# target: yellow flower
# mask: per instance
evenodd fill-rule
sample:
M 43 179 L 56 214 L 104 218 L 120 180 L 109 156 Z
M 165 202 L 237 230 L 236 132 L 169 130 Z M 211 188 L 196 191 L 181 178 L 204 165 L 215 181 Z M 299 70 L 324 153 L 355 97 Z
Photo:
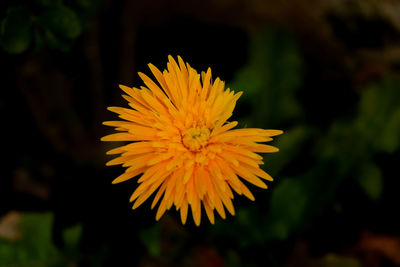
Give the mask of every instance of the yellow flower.
M 212 83 L 211 68 L 200 74 L 178 56 L 178 64 L 170 55 L 166 70 L 162 73 L 153 65 L 149 64 L 150 69 L 157 80 L 158 84 L 143 73 L 138 73 L 145 85 L 141 89 L 119 86 L 125 93 L 124 97 L 131 108 L 109 107 L 110 111 L 117 113 L 123 121 L 113 121 L 103 122 L 108 126 L 112 126 L 120 132 L 103 137 L 101 141 L 130 141 L 129 144 L 110 150 L 106 154 L 121 154 L 120 156 L 108 162 L 107 165 L 121 164 L 127 168 L 124 173 L 115 179 L 113 183 L 122 182 L 142 174 L 138 180 L 139 184 L 130 199 L 134 210 L 155 192 L 152 208 L 160 201 L 156 217 L 157 221 L 173 204 L 179 212 L 184 225 L 190 205 L 195 224 L 200 225 L 202 205 L 210 221 L 214 224 L 214 208 L 222 218 L 226 217 L 224 207 L 234 216 L 235 212 L 232 202 L 234 196 L 232 190 L 254 201 L 254 197 L 242 180 L 263 188 L 268 187 L 260 178 L 271 181 L 271 177 L 259 167 L 263 158 L 255 152 L 267 153 L 279 151 L 275 147 L 258 143 L 272 140 L 271 136 L 280 135 L 282 131 L 251 128 L 241 129 L 232 129 L 239 123 L 235 121 L 228 122 L 236 103 L 242 92 L 235 93 L 229 89 L 224 90 L 224 82 L 217 78 Z

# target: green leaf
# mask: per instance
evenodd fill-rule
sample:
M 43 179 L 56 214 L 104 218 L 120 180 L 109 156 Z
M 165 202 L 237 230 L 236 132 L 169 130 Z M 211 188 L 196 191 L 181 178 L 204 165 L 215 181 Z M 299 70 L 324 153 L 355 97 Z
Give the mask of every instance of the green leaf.
M 382 130 L 382 134 L 379 138 L 378 145 L 382 150 L 388 153 L 394 153 L 394 152 L 399 150 L 400 146 L 400 108 L 399 108 L 393 112 L 384 125 Z
M 223 220 L 218 218 L 215 223 L 210 229 L 215 235 L 222 236 L 228 236 L 234 239 L 238 245 L 243 248 L 252 245 L 257 244 L 261 244 L 265 243 L 265 238 L 266 217 L 260 210 L 253 206 L 249 207 L 242 207 L 238 208 L 234 217 L 229 220 Z
M 59 38 L 68 40 L 72 40 L 78 37 L 82 30 L 81 25 L 76 13 L 68 7 L 59 5 L 53 7 L 47 8 L 40 17 L 40 20 L 44 27 L 49 29 L 53 34 Z
M 57 49 L 63 52 L 66 52 L 70 50 L 72 46 L 72 42 L 63 40 L 56 36 L 51 30 L 47 29 L 46 29 L 44 33 L 44 36 L 46 40 L 48 46 L 49 46 L 52 48 Z
M 303 216 L 306 210 L 307 200 L 307 193 L 300 181 L 288 177 L 278 184 L 272 191 L 270 206 L 270 212 L 268 217 L 267 234 L 269 240 L 283 240 L 289 237 L 289 235 L 296 231 L 302 222 Z
M 388 153 L 396 152 L 400 147 L 400 82 L 397 78 L 387 77 L 380 82 L 370 85 L 363 91 L 358 111 L 358 116 L 355 123 L 360 136 L 362 136 L 372 149 L 376 151 L 380 151 Z
M 31 14 L 25 8 L 21 7 L 14 8 L 8 8 L 6 17 L 1 21 L 0 37 L 1 45 L 4 50 L 9 53 L 14 54 L 18 54 L 23 52 L 28 49 L 31 42 L 31 31 L 32 23 Z
M 358 183 L 363 190 L 366 195 L 372 200 L 376 201 L 380 199 L 383 189 L 383 181 L 382 174 L 380 168 L 376 165 L 372 163 L 370 163 L 363 166 L 359 174 L 356 178 Z
M 297 157 L 299 157 L 302 152 L 304 145 L 309 138 L 312 138 L 312 129 L 304 126 L 297 126 L 295 127 L 284 131 L 284 134 L 280 136 L 274 141 L 273 145 L 279 148 L 279 153 L 274 153 L 268 156 L 267 162 L 268 166 L 267 168 L 269 173 L 274 176 L 278 174 L 285 166 Z
M 51 234 L 51 228 L 53 221 L 53 217 L 51 213 L 28 213 L 23 216 L 21 224 L 22 232 L 22 239 L 16 242 L 11 242 L 0 239 L 0 266 L 9 266 L 13 265 L 22 266 L 49 266 L 58 262 L 61 258 L 61 254 L 52 243 Z
M 258 33 L 252 37 L 249 54 L 250 54 L 249 60 L 245 67 L 238 71 L 234 80 L 230 83 L 230 87 L 234 90 L 244 90 L 243 100 L 250 102 L 253 108 L 253 112 L 249 116 L 251 120 L 251 126 L 256 125 L 259 127 L 275 127 L 302 117 L 303 111 L 296 98 L 295 93 L 300 87 L 302 80 L 302 62 L 298 48 L 293 38 L 286 31 L 272 29 L 268 29 Z
M 0 266 L 18 266 L 22 267 L 51 266 L 67 266 L 67 263 L 74 259 L 74 255 L 77 255 L 78 248 L 77 247 L 81 235 L 82 229 L 81 225 L 77 225 L 68 229 L 64 230 L 63 235 L 65 242 L 67 251 L 61 251 L 52 243 L 52 227 L 54 218 L 52 213 L 47 212 L 45 213 L 26 213 L 22 215 L 21 224 L 22 238 L 17 241 L 9 241 L 0 238 Z M 76 252 L 68 256 L 65 252 L 69 251 Z
M 153 226 L 142 230 L 141 231 L 139 235 L 139 236 L 141 240 L 145 245 L 146 246 L 148 251 L 151 256 L 156 257 L 160 255 L 160 246 L 159 242 L 160 238 L 160 232 L 159 225 L 157 224 Z
M 78 245 L 80 238 L 82 234 L 82 225 L 80 224 L 78 224 L 74 226 L 66 229 L 63 232 L 63 236 L 64 242 L 67 248 L 76 248 Z

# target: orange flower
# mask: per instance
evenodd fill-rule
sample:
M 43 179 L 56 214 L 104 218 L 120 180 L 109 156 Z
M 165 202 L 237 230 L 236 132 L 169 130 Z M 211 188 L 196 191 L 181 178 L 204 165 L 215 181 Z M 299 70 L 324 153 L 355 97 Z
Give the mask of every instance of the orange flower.
M 226 217 L 224 207 L 234 216 L 235 212 L 232 200 L 234 196 L 232 190 L 254 201 L 254 197 L 242 180 L 263 188 L 268 187 L 260 178 L 271 181 L 271 177 L 258 166 L 263 163 L 262 157 L 255 152 L 267 153 L 279 151 L 275 147 L 258 143 L 272 140 L 271 136 L 280 135 L 282 131 L 251 128 L 243 129 L 232 129 L 239 123 L 235 121 L 228 122 L 236 103 L 242 92 L 235 93 L 229 89 L 224 90 L 224 82 L 217 78 L 212 82 L 210 69 L 200 75 L 178 56 L 178 64 L 170 55 L 166 70 L 162 73 L 153 65 L 149 64 L 150 69 L 157 80 L 158 84 L 142 73 L 138 73 L 146 86 L 141 89 L 119 86 L 125 93 L 124 98 L 128 101 L 131 108 L 109 107 L 110 111 L 117 113 L 123 121 L 113 121 L 103 122 L 108 126 L 112 126 L 120 132 L 103 137 L 101 141 L 129 141 L 129 144 L 110 150 L 106 154 L 121 154 L 120 156 L 108 162 L 107 165 L 121 164 L 127 168 L 124 173 L 115 179 L 113 183 L 122 182 L 142 174 L 138 181 L 139 185 L 133 193 L 130 199 L 135 209 L 156 192 L 151 208 L 160 202 L 156 216 L 157 221 L 173 204 L 180 212 L 182 223 L 186 222 L 189 204 L 196 225 L 200 224 L 202 204 L 211 223 L 214 223 L 214 208 L 222 218 Z

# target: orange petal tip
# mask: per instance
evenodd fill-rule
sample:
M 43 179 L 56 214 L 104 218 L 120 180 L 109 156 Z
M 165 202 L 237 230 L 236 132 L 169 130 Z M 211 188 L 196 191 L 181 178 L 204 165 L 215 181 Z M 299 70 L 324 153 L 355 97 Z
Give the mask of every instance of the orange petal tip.
M 284 133 L 282 130 L 265 130 L 269 136 L 275 136 L 280 135 Z

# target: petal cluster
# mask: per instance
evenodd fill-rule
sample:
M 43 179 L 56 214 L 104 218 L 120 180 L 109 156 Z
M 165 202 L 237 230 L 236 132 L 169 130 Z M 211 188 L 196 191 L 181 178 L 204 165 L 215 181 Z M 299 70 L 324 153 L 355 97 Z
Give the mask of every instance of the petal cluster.
M 225 209 L 234 216 L 235 212 L 232 200 L 234 196 L 233 191 L 252 200 L 254 197 L 242 180 L 263 188 L 268 188 L 263 180 L 273 181 L 271 177 L 260 168 L 263 158 L 256 153 L 277 152 L 277 148 L 261 143 L 271 141 L 273 136 L 281 134 L 281 130 L 268 130 L 252 128 L 240 129 L 233 129 L 238 123 L 228 121 L 242 92 L 237 93 L 225 88 L 225 83 L 217 77 L 213 82 L 210 69 L 200 74 L 178 56 L 178 63 L 170 55 L 166 70 L 162 72 L 153 65 L 148 65 L 157 82 L 142 73 L 138 73 L 145 85 L 138 88 L 119 86 L 127 94 L 123 95 L 131 108 L 109 107 L 110 111 L 117 113 L 122 120 L 104 122 L 105 125 L 115 127 L 116 133 L 103 137 L 101 141 L 128 141 L 126 145 L 110 150 L 106 154 L 121 154 L 116 158 L 110 161 L 106 165 L 121 165 L 127 169 L 112 182 L 119 183 L 140 175 L 137 187 L 130 198 L 134 210 L 155 193 L 151 207 L 158 206 L 155 220 L 159 220 L 164 213 L 173 206 L 180 211 L 181 220 L 184 225 L 190 207 L 195 224 L 200 225 L 202 206 L 211 223 L 215 222 L 214 213 L 215 209 L 222 218 L 226 217 Z

